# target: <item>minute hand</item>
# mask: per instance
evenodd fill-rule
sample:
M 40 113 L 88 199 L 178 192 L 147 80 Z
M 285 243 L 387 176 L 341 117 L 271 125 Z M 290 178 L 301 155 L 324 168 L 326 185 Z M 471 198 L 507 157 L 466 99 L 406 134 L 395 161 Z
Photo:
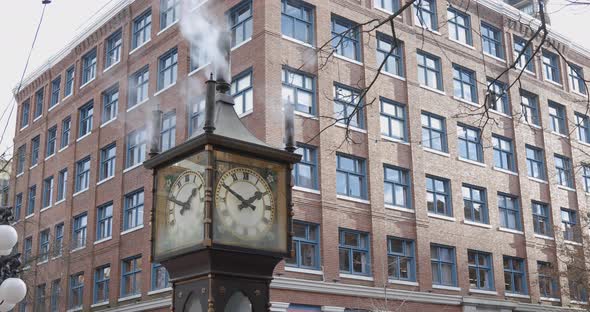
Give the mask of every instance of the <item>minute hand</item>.
M 232 194 L 240 201 L 243 203 L 239 206 L 241 207 L 244 206 L 248 206 L 253 207 L 254 210 L 255 208 L 256 207 L 250 204 L 246 204 L 246 200 L 239 194 L 233 190 L 228 186 L 225 184 L 223 184 L 224 189 L 225 188 Z

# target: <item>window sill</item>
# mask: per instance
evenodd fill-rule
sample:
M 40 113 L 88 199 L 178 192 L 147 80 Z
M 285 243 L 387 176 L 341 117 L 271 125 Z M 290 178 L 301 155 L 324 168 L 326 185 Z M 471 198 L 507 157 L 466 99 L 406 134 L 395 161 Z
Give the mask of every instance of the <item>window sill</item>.
M 39 266 L 45 264 L 49 262 L 49 260 L 45 260 L 40 262 L 39 262 L 35 265 Z
M 406 81 L 406 78 L 403 77 L 398 75 L 381 70 L 381 72 L 380 73 L 386 76 L 394 78 L 402 81 Z
M 79 247 L 71 250 L 70 253 L 72 253 L 82 250 L 86 248 L 85 244 L 84 246 Z
M 497 291 L 490 290 L 474 289 L 469 289 L 469 293 L 481 294 L 492 295 L 498 295 Z
M 53 205 L 48 205 L 50 206 L 45 207 L 40 210 L 40 212 L 43 212 L 53 207 L 51 206 Z
M 168 287 L 166 288 L 159 289 L 157 290 L 153 290 L 147 293 L 147 295 L 154 295 L 162 293 L 164 293 L 172 291 L 172 287 Z
M 253 113 L 253 110 L 249 110 L 249 111 L 244 112 L 238 115 L 239 120 L 240 119 L 249 115 Z
M 319 190 L 311 189 L 303 187 L 295 186 L 291 189 L 298 191 L 310 193 L 317 194 L 321 194 Z
M 475 50 L 475 48 L 471 45 L 467 43 L 463 42 L 460 41 L 449 37 L 448 39 L 452 42 L 453 42 L 462 46 L 468 48 L 472 50 Z
M 61 102 L 64 102 L 65 100 L 70 98 L 73 94 L 73 92 L 69 94 L 62 98 Z M 72 89 L 73 91 L 73 88 Z
M 75 312 L 82 311 L 83 309 L 83 307 L 76 307 L 78 308 L 74 308 L 66 310 L 66 312 Z
M 576 242 L 574 241 L 564 240 L 564 243 L 567 244 L 577 246 L 582 246 L 582 243 Z
M 558 298 L 544 297 L 540 297 L 541 302 L 542 301 L 555 302 L 560 302 L 562 301 Z
M 141 166 L 142 164 L 143 163 L 138 163 L 130 167 L 123 170 L 123 173 L 126 173 Z
M 153 94 L 154 98 L 155 97 L 161 94 L 171 88 L 175 86 L 176 84 L 176 80 L 175 82 L 169 85 Z
M 89 131 L 89 132 L 85 134 L 77 139 L 76 138 L 76 142 L 79 142 L 85 138 L 91 135 L 92 133 L 92 131 Z
M 55 109 L 61 102 L 58 101 L 57 103 L 53 104 L 53 106 L 50 106 L 48 109 L 48 113 Z M 63 99 L 62 100 L 63 102 Z
M 65 150 L 70 146 L 68 145 L 64 146 L 66 147 L 62 147 L 59 151 L 58 149 L 58 153 L 59 153 Z
M 285 266 L 285 271 L 289 272 L 293 272 L 309 274 L 318 275 L 323 276 L 324 275 L 323 271 L 319 270 L 307 269 L 299 268 L 295 267 Z
M 80 86 L 79 89 L 81 89 L 85 87 L 91 83 L 96 79 L 96 76 L 94 77 Z
M 86 188 L 77 192 L 72 195 L 72 197 L 75 197 L 89 190 L 89 187 Z
M 340 278 L 353 279 L 367 281 L 372 281 L 374 280 L 373 277 L 369 276 L 364 276 L 360 275 L 350 274 L 340 273 L 339 276 Z
M 532 181 L 544 184 L 548 184 L 549 183 L 545 180 L 543 180 L 541 179 L 528 176 L 528 179 Z
M 112 239 L 112 236 L 110 236 L 105 238 L 104 238 L 94 242 L 93 245 L 97 245 L 101 243 L 106 242 Z
M 444 91 L 437 89 L 424 85 L 420 84 L 419 86 L 424 89 L 429 91 L 434 92 L 438 94 L 446 96 L 446 93 Z
M 54 203 L 54 206 L 58 206 L 57 205 L 62 203 L 65 202 L 65 198 L 63 199 L 62 199 Z
M 126 230 L 120 233 L 120 235 L 124 235 L 127 234 L 143 229 L 143 224 L 138 226 L 137 226 L 133 228 Z
M 105 306 L 109 304 L 109 301 L 104 301 L 102 302 L 93 304 L 89 307 L 94 308 Z
M 28 124 L 26 125 L 19 129 L 21 130 L 18 131 L 22 131 L 26 129 L 26 127 L 27 129 L 29 125 Z
M 205 64 L 198 67 L 190 72 L 189 73 L 187 76 L 191 76 L 205 68 L 211 64 L 211 62 L 209 62 Z
M 432 288 L 435 289 L 445 290 L 454 291 L 461 291 L 461 288 L 459 287 L 450 286 L 438 285 L 432 285 Z
M 105 127 L 109 124 L 117 120 L 117 119 L 116 115 L 115 117 L 107 121 L 100 125 L 100 128 L 104 128 Z
M 47 161 L 52 158 L 55 154 L 55 153 L 52 154 L 44 158 L 45 161 Z
M 554 241 L 555 239 L 553 237 L 537 234 L 535 234 L 534 237 L 537 238 L 541 239 Z
M 524 233 L 523 231 L 511 229 L 502 227 L 498 227 L 498 231 L 506 232 L 508 233 L 524 235 Z
M 392 12 L 382 8 L 375 6 L 374 5 L 374 9 L 378 11 L 380 11 L 387 14 L 388 15 L 392 15 L 396 13 L 394 12 Z M 402 15 L 398 15 L 397 18 L 402 18 Z
M 464 219 L 463 224 L 468 225 L 480 227 L 488 229 L 490 229 L 493 227 L 490 224 L 480 223 L 467 220 L 465 220 Z
M 570 300 L 571 305 L 572 304 L 583 305 L 588 305 L 588 302 L 586 301 L 582 301 Z
M 437 214 L 429 212 L 427 213 L 428 217 L 435 218 L 435 219 L 439 219 L 447 221 L 455 222 L 456 220 L 456 218 L 442 215 Z
M 345 129 L 350 130 L 361 133 L 366 134 L 367 132 L 367 130 L 352 126 L 348 125 L 338 122 L 334 124 L 336 125 L 335 126 Z
M 180 19 L 177 19 L 174 21 L 169 25 L 168 25 L 164 28 L 159 31 L 156 35 L 157 36 L 158 36 L 165 32 L 169 29 L 173 27 L 174 25 L 178 24 L 179 20 Z
M 485 168 L 487 167 L 486 164 L 476 161 L 460 157 L 458 157 L 457 160 L 471 164 L 479 166 Z
M 136 295 L 125 296 L 127 297 L 118 298 L 118 302 L 122 302 L 135 299 L 141 298 L 141 294 L 134 294 Z
M 488 110 L 488 111 L 494 114 L 507 118 L 512 119 L 512 116 L 509 115 L 505 113 L 501 112 L 491 109 Z
M 536 77 L 536 73 L 527 69 L 523 69 L 523 68 L 517 65 L 515 65 L 515 69 L 518 71 L 523 71 L 525 73 L 534 77 Z M 516 54 L 514 57 L 516 58 Z
M 419 286 L 419 284 L 418 282 L 410 281 L 397 280 L 393 279 L 388 279 L 388 283 L 393 284 L 401 285 L 412 286 Z
M 563 84 L 558 82 L 556 82 L 552 80 L 546 79 L 543 74 L 543 81 L 547 82 L 551 84 L 560 88 L 563 88 Z
M 140 102 L 137 103 L 127 109 L 126 112 L 129 112 L 135 109 L 145 103 L 149 101 L 149 97 L 145 99 Z
M 315 49 L 311 44 L 304 42 L 288 36 L 284 35 L 282 35 L 282 39 L 284 39 L 291 42 L 304 46 L 308 48 Z
M 552 134 L 561 137 L 568 139 L 569 139 L 569 136 L 568 135 L 553 131 L 551 131 Z
M 590 143 L 585 142 L 580 140 L 577 140 L 577 142 L 583 145 L 588 146 L 590 147 Z
M 557 185 L 557 188 L 560 189 L 571 192 L 576 192 L 576 190 L 570 187 L 565 186 L 561 185 Z
M 334 53 L 333 54 L 334 57 L 356 65 L 363 66 L 365 65 L 361 62 L 350 58 Z
M 503 63 L 506 63 L 506 60 L 501 58 L 485 52 L 482 53 L 487 57 L 489 57 Z
M 389 209 L 403 212 L 410 213 L 415 213 L 415 210 L 409 208 L 403 207 L 387 204 L 386 204 L 383 206 L 387 209 Z
M 38 166 L 38 162 L 37 164 L 32 165 L 34 166 L 29 167 L 29 170 L 32 170 Z
M 478 103 L 474 102 L 458 97 L 453 95 L 453 99 L 460 102 L 479 109 L 479 108 L 483 107 Z
M 108 181 L 113 179 L 116 176 L 114 175 L 111 176 L 102 180 L 98 182 L 97 183 L 96 185 L 98 186 Z
M 238 49 L 244 45 L 248 43 L 252 40 L 252 37 L 249 38 L 235 46 L 230 49 L 230 52 L 234 52 L 233 51 Z
M 450 157 L 450 155 L 449 153 L 436 150 L 427 147 L 423 147 L 423 150 L 427 152 L 428 152 L 442 156 L 446 157 Z
M 347 196 L 343 195 L 337 195 L 337 198 L 342 200 L 354 202 L 365 204 L 370 204 L 370 201 L 368 200 L 361 199 Z
M 520 119 L 520 123 L 524 124 L 525 125 L 535 129 L 542 130 L 541 126 L 532 123 L 524 119 L 525 118 L 521 116 Z
M 414 24 L 414 25 L 423 30 L 425 30 L 433 34 L 440 36 L 442 36 L 442 35 L 439 31 L 435 30 L 432 29 L 427 26 L 422 25 L 420 22 L 415 19 Z
M 151 36 L 150 39 L 149 39 L 141 44 L 141 45 L 138 46 L 131 51 L 130 50 L 129 55 L 131 55 L 141 48 L 146 45 L 151 41 Z
M 25 220 L 28 219 L 32 218 L 33 216 L 34 218 L 34 213 L 30 214 L 26 216 L 25 215 Z
M 33 123 L 41 119 L 43 115 L 41 113 L 41 115 L 33 119 Z
M 316 120 L 318 120 L 318 117 L 315 116 L 310 114 L 298 111 L 294 111 L 294 114 L 302 117 L 311 119 Z
M 381 139 L 388 141 L 405 145 L 410 146 L 410 143 L 407 142 L 403 140 L 390 137 L 385 135 L 381 135 Z
M 18 174 L 17 173 L 16 178 L 18 178 L 24 175 L 24 172 L 22 172 Z
M 496 167 L 493 167 L 493 170 L 504 173 L 515 176 L 518 176 L 518 173 L 505 169 L 500 168 Z
M 588 95 L 572 89 L 571 88 L 570 86 L 571 93 L 575 94 L 579 96 L 581 96 L 587 98 Z
M 118 60 L 112 64 L 108 67 L 103 70 L 103 73 L 105 73 L 116 66 L 116 65 L 120 63 L 121 60 L 119 56 L 119 60 Z

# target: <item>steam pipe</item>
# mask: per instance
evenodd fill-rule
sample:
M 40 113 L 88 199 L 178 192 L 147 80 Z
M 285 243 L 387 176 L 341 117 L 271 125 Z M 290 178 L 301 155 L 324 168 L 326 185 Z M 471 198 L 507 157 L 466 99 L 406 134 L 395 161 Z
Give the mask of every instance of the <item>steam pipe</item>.
M 152 127 L 150 150 L 148 155 L 150 158 L 155 156 L 159 154 L 160 150 L 160 139 L 161 125 L 162 111 L 158 109 L 152 111 Z
M 205 118 L 203 130 L 207 133 L 212 133 L 215 129 L 214 121 L 215 115 L 214 108 L 215 104 L 216 82 L 213 78 L 213 73 L 210 74 L 210 79 L 206 81 L 206 93 L 205 114 Z

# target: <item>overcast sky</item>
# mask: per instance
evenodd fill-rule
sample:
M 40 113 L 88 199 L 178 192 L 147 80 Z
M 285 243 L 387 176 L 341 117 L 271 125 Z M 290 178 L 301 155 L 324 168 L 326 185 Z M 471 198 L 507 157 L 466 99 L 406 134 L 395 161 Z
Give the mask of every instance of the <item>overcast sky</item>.
M 41 0 L 28 0 L 8 1 L 4 0 L 4 8 L 0 12 L 0 41 L 4 46 L 0 60 L 0 115 L 12 101 L 12 90 L 19 81 L 41 12 L 42 8 Z M 87 25 L 88 21 L 96 17 L 98 11 L 107 9 L 115 4 L 119 0 L 53 0 L 46 10 L 43 24 L 29 64 L 28 73 L 43 64 L 48 58 L 56 53 Z M 590 7 L 563 7 L 564 0 L 550 0 L 548 6 L 553 28 L 580 43 L 590 50 L 590 37 L 587 33 L 590 23 Z M 14 135 L 16 108 L 10 118 L 8 129 L 5 136 L 0 144 L 0 154 L 12 147 L 12 139 Z M 7 113 L 0 122 L 0 135 L 7 121 Z

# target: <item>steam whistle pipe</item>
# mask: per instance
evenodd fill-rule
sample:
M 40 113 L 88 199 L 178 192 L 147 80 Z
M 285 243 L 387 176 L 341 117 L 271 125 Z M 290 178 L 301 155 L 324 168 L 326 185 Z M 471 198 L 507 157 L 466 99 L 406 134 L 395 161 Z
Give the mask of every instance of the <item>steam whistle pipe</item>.
M 205 114 L 205 118 L 203 130 L 207 133 L 212 133 L 215 129 L 214 120 L 215 116 L 214 107 L 215 109 L 216 82 L 213 78 L 213 73 L 210 74 L 210 79 L 206 81 L 206 93 Z
M 227 67 L 219 66 L 216 69 L 217 86 L 217 90 L 221 93 L 226 94 L 230 89 L 230 84 L 225 78 L 230 76 L 230 70 L 231 66 L 230 62 L 231 44 L 231 33 L 225 31 L 220 37 L 218 43 L 219 50 L 222 51 L 224 59 L 224 63 L 227 64 Z M 227 72 L 221 72 L 224 68 Z
M 296 149 L 294 138 L 294 109 L 289 96 L 285 109 L 285 113 L 284 117 L 285 121 L 285 136 L 286 134 L 285 150 L 289 152 L 293 153 Z
M 148 155 L 150 158 L 155 156 L 159 154 L 160 150 L 160 139 L 161 125 L 162 111 L 158 109 L 152 111 L 152 127 L 150 150 Z

